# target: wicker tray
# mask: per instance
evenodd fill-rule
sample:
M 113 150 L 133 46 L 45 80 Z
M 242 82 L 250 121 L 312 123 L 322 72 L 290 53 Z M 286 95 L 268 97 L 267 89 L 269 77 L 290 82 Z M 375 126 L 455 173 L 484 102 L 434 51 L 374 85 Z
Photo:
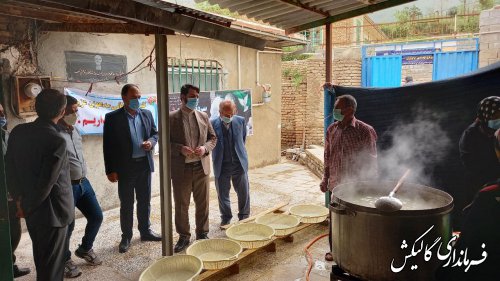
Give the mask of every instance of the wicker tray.
M 277 214 L 269 213 L 256 218 L 255 222 L 258 223 L 270 226 L 275 230 L 275 236 L 286 236 L 294 232 L 300 223 L 300 219 L 296 216 L 283 214 Z
M 263 224 L 253 223 L 245 223 L 231 226 L 226 232 L 227 237 L 238 242 L 243 248 L 250 249 L 259 248 L 264 246 L 270 243 L 276 231 L 271 227 Z
M 309 204 L 303 204 L 299 205 L 295 205 L 290 207 L 289 212 L 290 214 L 295 215 L 300 217 L 302 223 L 320 223 L 324 221 L 328 217 L 329 213 L 329 209 L 325 207 L 317 205 Z
M 195 256 L 204 262 L 203 263 L 204 269 L 210 270 L 214 270 L 221 269 L 231 266 L 237 259 L 239 255 L 243 250 L 240 244 L 232 240 L 221 238 L 223 239 L 217 239 L 199 240 L 187 248 L 186 254 Z
M 139 278 L 139 281 L 190 281 L 201 273 L 203 264 L 199 258 L 189 255 L 178 255 L 161 258 L 148 267 L 147 269 L 143 271 Z

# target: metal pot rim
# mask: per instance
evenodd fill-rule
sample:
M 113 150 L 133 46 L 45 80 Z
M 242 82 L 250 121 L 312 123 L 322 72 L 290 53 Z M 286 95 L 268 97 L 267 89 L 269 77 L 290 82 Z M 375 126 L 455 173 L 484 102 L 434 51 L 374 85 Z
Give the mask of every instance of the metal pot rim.
M 342 186 L 351 185 L 354 183 L 371 183 L 369 184 L 378 183 L 387 183 L 396 184 L 396 181 L 390 181 L 387 180 L 383 181 L 362 181 L 346 183 L 339 185 L 335 187 L 332 193 L 332 201 L 330 204 L 335 207 L 335 206 L 339 206 L 345 209 L 347 213 L 352 212 L 363 212 L 382 215 L 387 216 L 412 216 L 431 215 L 435 215 L 443 213 L 447 213 L 451 212 L 454 206 L 454 200 L 452 196 L 445 192 L 441 190 L 427 186 L 419 184 L 414 184 L 423 188 L 427 191 L 448 199 L 449 203 L 443 206 L 435 208 L 430 209 L 410 210 L 401 210 L 393 212 L 386 212 L 379 210 L 374 207 L 368 207 L 359 205 L 342 199 L 336 196 L 335 189 L 342 188 Z

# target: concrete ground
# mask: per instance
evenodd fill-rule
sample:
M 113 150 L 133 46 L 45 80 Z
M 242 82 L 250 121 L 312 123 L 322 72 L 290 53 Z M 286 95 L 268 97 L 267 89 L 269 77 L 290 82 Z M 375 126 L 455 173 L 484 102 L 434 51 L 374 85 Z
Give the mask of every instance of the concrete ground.
M 104 261 L 103 265 L 96 267 L 86 265 L 84 261 L 74 256 L 73 259 L 83 272 L 83 275 L 76 279 L 80 281 L 120 280 L 137 280 L 144 269 L 154 261 L 161 257 L 161 244 L 157 242 L 141 242 L 136 228 L 131 248 L 126 254 L 118 254 L 118 245 L 120 241 L 119 209 L 113 209 L 104 213 L 104 221 L 94 246 L 94 250 Z M 290 200 L 290 205 L 304 202 L 319 204 L 323 204 L 324 196 L 319 190 L 319 179 L 306 168 L 294 162 L 283 160 L 282 163 L 258 169 L 251 170 L 249 174 L 251 194 L 251 216 L 275 205 L 280 202 Z M 314 225 L 295 234 L 293 243 L 277 242 L 277 249 L 275 253 L 260 252 L 246 260 L 240 266 L 240 274 L 226 277 L 222 280 L 272 280 L 276 281 L 285 280 L 305 280 L 305 274 L 307 263 L 303 248 L 314 238 L 329 231 L 326 225 Z M 328 238 L 323 238 L 310 249 L 315 262 L 311 276 L 311 280 L 329 280 L 329 269 L 331 263 L 324 263 L 324 254 L 328 248 Z M 26 281 L 35 280 L 35 272 L 32 254 L 31 242 L 28 234 L 24 233 L 19 247 L 16 252 L 19 267 L 29 267 L 33 271 L 30 275 L 15 280 Z M 225 237 L 224 232 L 219 229 L 220 220 L 216 192 L 212 181 L 210 199 L 210 237 Z M 152 211 L 151 216 L 152 228 L 156 231 L 160 232 L 160 198 L 155 196 L 152 200 Z M 83 235 L 86 222 L 85 217 L 77 220 L 71 243 L 71 250 L 75 250 Z M 231 195 L 232 200 L 233 216 L 237 219 L 237 206 L 236 195 L 233 191 Z M 194 203 L 190 209 L 192 232 L 194 234 Z M 178 237 L 174 232 L 174 242 Z

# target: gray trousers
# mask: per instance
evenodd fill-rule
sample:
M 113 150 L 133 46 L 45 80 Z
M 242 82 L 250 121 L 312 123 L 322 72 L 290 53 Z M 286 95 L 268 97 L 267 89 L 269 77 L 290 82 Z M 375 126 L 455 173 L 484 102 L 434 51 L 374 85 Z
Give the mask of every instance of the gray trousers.
M 250 211 L 250 206 L 249 187 L 248 176 L 239 163 L 231 163 L 229 164 L 223 164 L 220 176 L 215 179 L 216 188 L 218 193 L 219 208 L 220 210 L 222 223 L 229 223 L 232 217 L 230 197 L 231 181 L 232 183 L 238 198 L 238 219 L 240 220 L 248 218 Z
M 37 281 L 62 281 L 64 276 L 65 256 L 65 243 L 68 230 L 68 226 L 60 227 L 55 227 L 38 224 L 34 224 L 28 218 L 26 221 L 29 234 L 31 238 L 33 247 L 33 254 L 37 276 Z
M 209 175 L 205 175 L 201 162 L 187 163 L 182 175 L 175 175 L 172 177 L 173 191 L 175 207 L 175 224 L 177 233 L 181 236 L 189 238 L 191 236 L 189 218 L 189 207 L 192 192 L 195 204 L 196 235 L 205 234 L 209 232 L 209 188 L 210 184 L 209 179 Z

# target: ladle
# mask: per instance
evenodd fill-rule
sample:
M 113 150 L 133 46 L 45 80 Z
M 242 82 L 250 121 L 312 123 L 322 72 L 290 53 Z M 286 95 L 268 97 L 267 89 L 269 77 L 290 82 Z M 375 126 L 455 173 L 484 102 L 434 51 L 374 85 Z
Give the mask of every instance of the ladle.
M 410 172 L 410 169 L 408 169 L 399 180 L 393 190 L 390 192 L 389 196 L 384 196 L 379 198 L 375 203 L 375 207 L 380 210 L 383 211 L 388 212 L 392 212 L 397 211 L 401 209 L 403 205 L 401 201 L 393 196 L 395 195 L 395 194 L 399 189 Z

